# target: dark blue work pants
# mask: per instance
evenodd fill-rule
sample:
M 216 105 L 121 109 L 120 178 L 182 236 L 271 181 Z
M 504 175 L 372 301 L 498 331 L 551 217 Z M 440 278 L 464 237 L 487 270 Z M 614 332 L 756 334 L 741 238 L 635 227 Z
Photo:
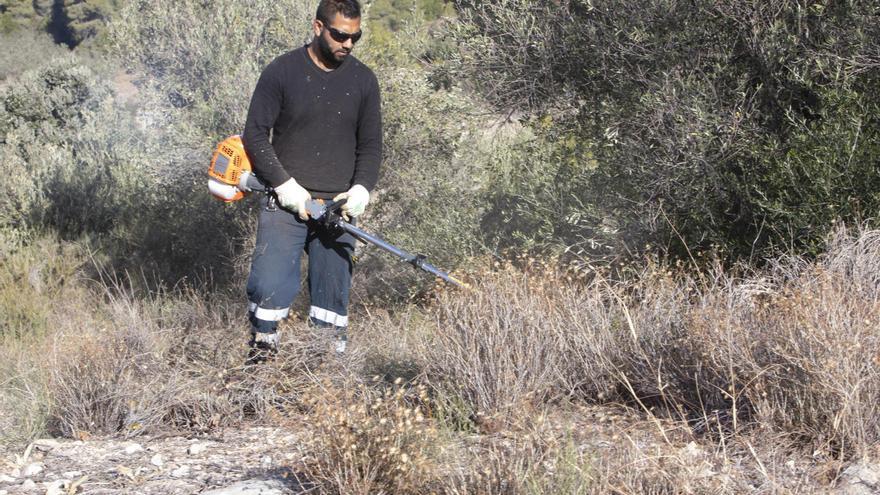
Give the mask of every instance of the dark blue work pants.
M 276 206 L 267 206 L 267 200 L 263 199 L 260 212 L 256 244 L 247 286 L 249 305 L 249 318 L 254 332 L 276 332 L 278 322 L 288 317 L 291 305 L 300 288 L 300 261 L 304 250 L 308 256 L 308 282 L 311 299 L 309 315 L 312 323 L 325 327 L 335 327 L 337 334 L 344 335 L 348 322 L 347 312 L 355 243 L 355 237 L 342 231 L 331 231 L 311 220 L 303 221 L 295 214 Z

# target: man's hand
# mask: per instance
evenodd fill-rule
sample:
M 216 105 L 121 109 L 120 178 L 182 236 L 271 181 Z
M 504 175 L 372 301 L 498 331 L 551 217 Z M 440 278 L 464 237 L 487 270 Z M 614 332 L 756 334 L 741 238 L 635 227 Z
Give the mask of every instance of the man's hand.
M 274 188 L 276 195 L 281 206 L 294 212 L 304 221 L 308 219 L 309 216 L 305 206 L 307 201 L 311 199 L 309 192 L 301 186 L 292 178 L 282 184 Z
M 354 185 L 346 192 L 340 194 L 333 198 L 333 201 L 337 201 L 344 198 L 348 201 L 342 206 L 343 213 L 352 217 L 356 217 L 362 214 L 370 200 L 369 193 L 363 185 Z

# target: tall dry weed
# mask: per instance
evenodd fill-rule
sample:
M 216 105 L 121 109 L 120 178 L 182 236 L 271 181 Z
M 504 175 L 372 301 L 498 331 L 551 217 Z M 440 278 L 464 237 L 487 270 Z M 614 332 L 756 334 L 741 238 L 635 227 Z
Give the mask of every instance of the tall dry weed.
M 438 429 L 423 407 L 427 399 L 427 388 L 421 385 L 412 387 L 397 379 L 391 387 L 377 387 L 365 384 L 342 388 L 327 382 L 315 387 L 307 420 L 313 433 L 306 446 L 307 455 L 302 468 L 308 481 L 315 484 L 321 493 L 345 495 L 364 495 L 377 493 L 419 494 L 439 490 L 437 460 L 442 447 Z M 374 383 L 380 383 L 378 375 Z
M 752 421 L 806 440 L 822 453 L 845 457 L 863 455 L 880 440 L 880 361 L 880 296 L 877 269 L 880 262 L 880 231 L 850 233 L 840 230 L 831 242 L 828 252 L 814 264 L 795 259 L 780 260 L 769 273 L 758 274 L 743 282 L 727 281 L 726 289 L 706 293 L 692 312 L 691 335 L 704 349 L 701 363 L 726 383 L 725 393 L 731 406 L 739 402 L 748 409 Z
M 106 321 L 70 332 L 71 338 L 60 337 L 49 367 L 53 422 L 64 435 L 75 435 L 79 432 L 131 435 L 166 429 L 206 430 L 219 426 L 238 424 L 245 420 L 273 421 L 281 411 L 300 408 L 304 402 L 304 392 L 313 382 L 331 347 L 328 341 L 304 323 L 287 324 L 283 330 L 284 342 L 277 358 L 265 364 L 246 367 L 248 328 L 241 302 L 232 303 L 222 295 L 208 296 L 193 291 L 147 297 L 137 296 L 124 288 L 106 288 L 105 301 L 101 308 L 106 314 Z M 81 326 L 88 313 L 81 313 L 71 321 Z
M 421 343 L 418 351 L 426 367 L 426 372 L 442 395 L 459 396 L 470 406 L 472 414 L 507 414 L 525 400 L 545 401 L 559 394 L 558 384 L 560 367 L 566 353 L 565 330 L 552 303 L 559 298 L 558 284 L 549 277 L 518 271 L 509 266 L 498 271 L 485 273 L 472 292 L 441 292 L 435 314 L 436 331 Z
M 798 258 L 781 259 L 767 270 L 717 269 L 696 275 L 650 262 L 634 280 L 613 282 L 598 275 L 586 281 L 566 281 L 564 271 L 504 268 L 481 277 L 474 292 L 451 292 L 440 294 L 435 311 L 435 331 L 415 351 L 423 362 L 427 378 L 445 400 L 479 423 L 478 413 L 503 418 L 518 407 L 569 397 L 595 402 L 627 402 L 650 417 L 673 417 L 690 423 L 695 432 L 726 436 L 762 427 L 785 434 L 823 453 L 846 458 L 863 454 L 880 440 L 880 411 L 876 399 L 880 394 L 880 311 L 877 268 L 880 263 L 880 232 L 865 230 L 853 233 L 842 231 L 830 241 L 828 253 L 814 263 Z
M 3 314 L 15 325 L 4 328 L 1 364 L 5 379 L 0 383 L 0 434 L 7 441 L 23 442 L 47 431 L 66 436 L 105 434 L 129 436 L 172 429 L 203 431 L 214 427 L 239 423 L 247 419 L 270 421 L 281 409 L 298 407 L 303 389 L 314 381 L 313 375 L 331 346 L 303 322 L 285 325 L 285 341 L 278 359 L 264 366 L 245 367 L 247 328 L 243 301 L 224 296 L 185 288 L 147 292 L 134 288 L 151 285 L 118 278 L 95 266 L 96 279 L 84 279 L 84 257 L 80 251 L 49 249 L 37 242 L 24 249 L 43 256 L 28 256 L 4 266 L 19 271 L 0 279 L 0 294 L 10 294 L 30 273 L 32 282 L 30 288 L 19 288 L 35 296 L 19 313 Z M 75 266 L 70 273 L 51 268 Z M 29 305 L 36 305 L 39 311 L 27 313 Z

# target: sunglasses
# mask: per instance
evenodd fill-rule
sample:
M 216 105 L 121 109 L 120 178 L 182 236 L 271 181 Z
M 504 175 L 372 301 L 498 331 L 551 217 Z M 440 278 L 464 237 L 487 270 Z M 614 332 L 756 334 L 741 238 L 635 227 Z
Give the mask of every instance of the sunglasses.
M 343 43 L 350 39 L 352 40 L 352 43 L 357 43 L 363 34 L 362 31 L 359 31 L 351 34 L 340 31 L 328 25 L 324 24 L 324 26 L 329 32 L 331 37 L 336 41 L 340 43 Z

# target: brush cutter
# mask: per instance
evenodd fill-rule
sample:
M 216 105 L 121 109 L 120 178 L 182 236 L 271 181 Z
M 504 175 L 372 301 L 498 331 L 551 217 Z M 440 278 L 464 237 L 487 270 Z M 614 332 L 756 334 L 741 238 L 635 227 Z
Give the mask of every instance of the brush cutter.
M 275 197 L 272 188 L 262 183 L 252 172 L 252 168 L 239 136 L 231 136 L 219 144 L 213 156 L 209 170 L 209 191 L 217 198 L 225 202 L 232 202 L 240 200 L 250 191 L 263 192 L 269 194 L 269 201 L 274 203 Z M 341 229 L 367 244 L 375 245 L 417 268 L 432 274 L 458 287 L 469 288 L 467 284 L 427 262 L 424 255 L 412 254 L 352 225 L 343 218 L 341 208 L 346 199 L 327 203 L 323 200 L 312 200 L 307 202 L 306 207 L 310 220 L 331 228 Z

